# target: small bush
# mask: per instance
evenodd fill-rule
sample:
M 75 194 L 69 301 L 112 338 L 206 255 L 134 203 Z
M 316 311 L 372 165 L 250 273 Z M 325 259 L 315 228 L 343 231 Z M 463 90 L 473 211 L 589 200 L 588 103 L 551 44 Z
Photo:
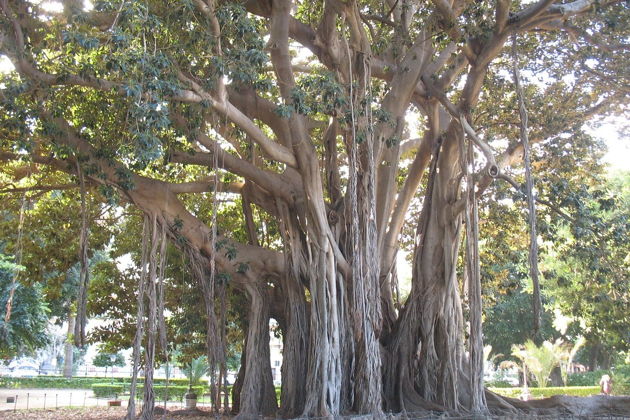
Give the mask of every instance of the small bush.
M 612 390 L 614 395 L 630 395 L 630 365 L 620 365 L 615 367 L 612 374 L 613 384 Z
M 597 370 L 597 371 L 574 373 L 569 375 L 567 381 L 567 386 L 594 386 L 599 385 L 600 378 L 605 374 L 610 374 L 610 372 L 603 370 Z
M 599 394 L 600 390 L 599 386 L 577 386 L 575 387 L 557 387 L 535 388 L 529 388 L 530 395 L 535 398 L 544 398 L 556 395 L 582 396 L 587 396 Z M 517 387 L 519 388 L 490 388 L 491 391 L 506 397 L 519 398 L 523 392 L 523 388 Z
M 495 380 L 485 381 L 485 386 L 491 388 L 511 388 L 515 385 L 512 385 L 509 381 L 502 379 L 497 379 Z
M 97 398 L 108 398 L 117 396 L 122 395 L 125 389 L 125 385 L 120 383 L 97 383 L 92 385 L 92 389 L 94 394 Z
M 181 401 L 188 390 L 188 386 L 170 385 L 167 387 L 164 385 L 155 385 L 153 388 L 155 395 L 155 401 L 164 401 L 165 399 L 169 401 Z M 196 386 L 192 387 L 198 398 L 202 397 L 206 389 L 202 386 Z M 138 400 L 143 398 L 144 387 L 138 384 L 136 393 Z

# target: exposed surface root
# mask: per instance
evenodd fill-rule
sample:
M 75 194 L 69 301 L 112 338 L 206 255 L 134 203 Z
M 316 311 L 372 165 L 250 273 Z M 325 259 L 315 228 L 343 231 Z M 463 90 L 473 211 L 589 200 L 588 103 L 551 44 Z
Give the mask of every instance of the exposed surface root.
M 413 412 L 415 413 L 424 411 L 428 413 L 433 412 L 441 412 L 446 409 L 440 405 L 427 400 L 423 398 L 415 391 L 411 385 L 407 385 L 402 387 L 402 399 L 404 406 L 405 412 Z
M 598 395 L 599 396 L 580 397 L 561 395 L 557 395 L 549 398 L 521 402 L 525 407 L 529 407 L 543 414 L 545 410 L 552 410 L 563 411 L 569 414 L 580 416 L 630 416 L 630 397 L 617 397 Z

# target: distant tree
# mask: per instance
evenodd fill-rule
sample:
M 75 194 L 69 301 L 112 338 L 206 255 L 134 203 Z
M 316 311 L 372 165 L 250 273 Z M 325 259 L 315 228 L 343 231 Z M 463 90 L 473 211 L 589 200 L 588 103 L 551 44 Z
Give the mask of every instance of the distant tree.
M 559 185 L 557 195 L 565 197 L 565 205 L 572 208 L 573 219 L 560 221 L 553 226 L 555 240 L 548 250 L 541 266 L 546 280 L 545 284 L 546 294 L 563 313 L 579 321 L 584 326 L 580 332 L 586 340 L 585 349 L 590 350 L 591 368 L 598 364 L 607 369 L 615 353 L 630 350 L 630 312 L 628 304 L 630 297 L 630 201 L 630 172 L 625 172 L 608 179 L 602 179 L 599 187 L 581 188 L 570 193 Z
M 484 323 L 484 330 L 485 342 L 492 346 L 492 354 L 497 355 L 499 362 L 508 358 L 512 355 L 512 345 L 523 345 L 528 339 L 533 339 L 531 327 L 533 315 L 531 309 L 531 296 L 520 289 L 501 297 L 494 305 L 486 309 L 486 317 Z M 538 337 L 544 340 L 556 339 L 559 335 L 552 325 L 553 314 L 545 310 L 542 315 L 542 322 Z
M 15 264 L 5 255 L 0 253 L 0 357 L 5 359 L 26 354 L 32 354 L 37 350 L 47 345 L 48 341 L 47 333 L 48 317 L 48 308 L 43 297 L 41 285 L 26 286 L 20 279 L 14 282 L 16 271 L 24 268 Z M 4 321 L 7 309 L 7 303 L 11 289 L 14 289 L 11 314 L 8 322 Z
M 584 345 L 585 341 L 584 337 L 579 337 L 575 343 L 566 343 L 563 345 L 559 346 L 559 352 L 557 353 L 557 357 L 559 361 L 559 365 L 563 382 L 565 386 L 568 385 L 568 380 L 569 370 L 572 363 L 579 349 Z
M 107 374 L 107 369 L 114 366 L 123 367 L 125 366 L 125 361 L 123 356 L 121 353 L 117 353 L 99 352 L 94 358 L 92 362 L 94 366 L 101 367 L 105 367 L 105 374 Z

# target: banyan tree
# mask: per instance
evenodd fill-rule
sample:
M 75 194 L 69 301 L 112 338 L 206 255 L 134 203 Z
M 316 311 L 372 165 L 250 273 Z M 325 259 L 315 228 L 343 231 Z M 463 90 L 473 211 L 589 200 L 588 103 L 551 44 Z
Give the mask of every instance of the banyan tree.
M 138 306 L 137 363 L 142 345 L 150 365 L 164 338 L 161 327 L 165 241 L 180 249 L 204 299 L 207 322 L 207 353 L 212 365 L 223 365 L 225 294 L 232 290 L 245 294 L 248 304 L 244 356 L 235 397 L 241 419 L 264 415 L 328 417 L 349 413 L 378 417 L 388 412 L 511 410 L 518 406 L 484 390 L 482 379 L 481 293 L 476 202 L 506 180 L 518 188 L 525 146 L 541 151 L 577 131 L 589 118 L 615 111 L 627 96 L 627 3 L 613 0 L 538 1 L 398 0 L 371 1 L 209 0 L 32 1 L 0 0 L 0 53 L 4 67 L 0 87 L 0 158 L 64 172 L 81 184 L 81 190 L 135 206 L 145 214 Z M 277 319 L 283 340 L 281 403 L 276 402 L 269 359 L 269 318 Z M 398 288 L 397 259 L 402 229 L 413 232 L 411 289 L 407 297 Z M 239 241 L 220 227 L 218 207 L 227 200 L 242 203 L 239 219 L 248 231 L 248 241 Z M 279 233 L 277 247 L 262 247 L 257 212 L 271 217 Z M 211 215 L 202 214 L 184 198 L 195 194 L 210 202 Z M 145 395 L 145 419 L 152 416 L 150 395 Z

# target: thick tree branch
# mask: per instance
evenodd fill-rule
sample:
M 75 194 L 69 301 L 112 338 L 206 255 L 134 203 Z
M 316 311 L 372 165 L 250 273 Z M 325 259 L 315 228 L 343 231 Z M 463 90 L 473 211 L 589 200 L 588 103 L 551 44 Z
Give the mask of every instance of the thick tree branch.
M 205 192 L 210 192 L 214 191 L 214 179 L 207 179 L 181 183 L 177 183 L 169 184 L 170 191 L 176 194 L 198 193 Z M 224 192 L 240 194 L 244 184 L 240 182 L 232 182 L 228 183 L 220 183 L 219 190 L 220 192 Z
M 497 0 L 495 15 L 495 33 L 499 33 L 503 31 L 507 24 L 509 15 L 509 11 L 511 3 L 511 0 Z
M 263 170 L 246 161 L 240 159 L 224 151 L 211 139 L 207 138 L 204 144 L 211 146 L 210 153 L 198 152 L 191 154 L 185 152 L 175 151 L 170 152 L 169 157 L 170 161 L 177 163 L 199 165 L 208 167 L 212 167 L 214 163 L 213 153 L 218 153 L 217 159 L 220 167 L 245 178 L 259 185 L 274 195 L 291 202 L 295 199 L 291 193 L 292 187 L 279 179 L 275 173 Z
M 193 91 L 203 100 L 207 100 L 215 110 L 222 114 L 246 132 L 261 148 L 270 158 L 286 164 L 295 168 L 297 164 L 295 157 L 292 152 L 280 144 L 275 142 L 267 137 L 261 129 L 239 109 L 234 106 L 228 101 L 220 101 L 216 99 L 192 79 L 179 72 L 179 77 L 181 81 L 188 83 L 192 86 Z
M 46 192 L 58 190 L 66 190 L 78 188 L 78 184 L 71 183 L 69 184 L 45 185 L 38 185 L 27 187 L 18 187 L 6 185 L 4 186 L 0 186 L 0 194 L 13 193 L 20 193 L 34 191 Z

